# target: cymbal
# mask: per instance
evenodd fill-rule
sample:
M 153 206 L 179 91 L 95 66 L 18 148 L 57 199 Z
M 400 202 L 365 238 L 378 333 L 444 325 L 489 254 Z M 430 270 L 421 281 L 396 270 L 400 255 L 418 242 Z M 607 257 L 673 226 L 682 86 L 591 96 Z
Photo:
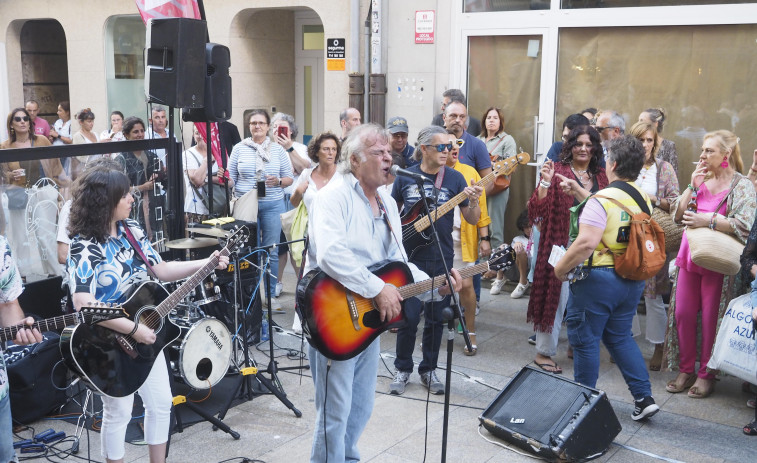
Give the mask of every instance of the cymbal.
M 190 227 L 185 230 L 190 233 L 221 238 L 225 238 L 227 234 L 226 230 L 219 228 L 194 228 Z
M 193 249 L 214 246 L 218 244 L 218 240 L 214 238 L 183 238 L 179 239 L 166 242 L 166 247 L 173 249 Z

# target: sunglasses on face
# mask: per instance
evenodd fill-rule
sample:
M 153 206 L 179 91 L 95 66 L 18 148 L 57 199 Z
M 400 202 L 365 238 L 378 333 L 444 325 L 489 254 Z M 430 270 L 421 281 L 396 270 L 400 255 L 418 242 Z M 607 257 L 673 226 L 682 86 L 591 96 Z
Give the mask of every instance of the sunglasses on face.
M 28 116 L 14 116 L 13 119 L 16 122 L 29 122 L 29 120 L 30 120 Z
M 427 145 L 425 146 L 430 146 L 435 148 L 438 152 L 449 151 L 453 150 L 453 146 L 452 142 L 447 144 Z

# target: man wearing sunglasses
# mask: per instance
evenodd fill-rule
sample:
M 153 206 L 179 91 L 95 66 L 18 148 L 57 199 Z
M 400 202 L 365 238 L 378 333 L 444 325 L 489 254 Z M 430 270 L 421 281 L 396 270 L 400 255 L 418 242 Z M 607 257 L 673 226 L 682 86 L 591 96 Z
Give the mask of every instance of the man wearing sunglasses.
M 447 159 L 453 146 L 446 131 L 439 126 L 427 126 L 419 132 L 415 157 L 421 163 L 408 169 L 424 176 L 423 188 L 426 196 L 434 204 L 430 209 L 437 209 L 463 191 L 467 197 L 459 206 L 465 221 L 473 225 L 477 224 L 481 213 L 478 200 L 484 190 L 479 186 L 468 186 L 462 174 L 446 165 Z M 444 394 L 444 385 L 435 373 L 443 330 L 442 309 L 449 306 L 449 300 L 445 297 L 442 301 L 427 302 L 423 307 L 425 320 L 423 330 L 422 347 L 423 359 L 417 368 L 422 381 L 431 394 Z M 440 275 L 453 266 L 454 249 L 452 236 L 454 212 L 450 211 L 434 220 L 443 255 L 439 255 L 439 246 L 435 242 L 412 249 L 405 248 L 411 262 L 429 275 Z M 418 298 L 410 298 L 405 303 L 406 325 L 398 329 L 397 338 L 395 366 L 397 370 L 393 381 L 390 385 L 390 394 L 403 394 L 414 367 L 413 354 L 422 305 Z M 414 179 L 400 176 L 394 182 L 392 194 L 400 209 L 404 208 L 404 215 L 412 214 L 421 199 L 418 185 Z
M 620 114 L 613 110 L 602 110 L 597 115 L 594 127 L 599 133 L 602 144 L 605 149 L 605 155 L 608 146 L 611 141 L 624 135 L 625 129 L 625 120 Z

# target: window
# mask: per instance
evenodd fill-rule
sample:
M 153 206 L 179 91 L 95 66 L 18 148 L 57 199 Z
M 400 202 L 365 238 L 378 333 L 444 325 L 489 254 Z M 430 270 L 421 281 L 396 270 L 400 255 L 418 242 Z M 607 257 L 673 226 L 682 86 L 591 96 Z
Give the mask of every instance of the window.
M 322 25 L 303 25 L 302 28 L 303 46 L 303 50 L 324 50 L 324 30 Z

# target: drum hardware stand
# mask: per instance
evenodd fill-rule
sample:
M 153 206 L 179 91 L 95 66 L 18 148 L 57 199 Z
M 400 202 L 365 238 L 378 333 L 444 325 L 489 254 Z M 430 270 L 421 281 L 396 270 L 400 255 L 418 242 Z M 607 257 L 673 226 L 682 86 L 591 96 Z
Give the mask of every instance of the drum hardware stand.
M 252 364 L 254 363 L 249 354 L 249 347 L 247 319 L 246 314 L 242 316 L 241 324 L 243 355 L 243 367 L 237 366 L 239 376 L 239 382 L 235 389 L 234 393 L 230 394 L 226 403 L 218 415 L 218 419 L 223 419 L 233 403 L 234 399 L 239 398 L 248 401 L 252 400 L 254 395 L 251 380 L 253 375 L 257 380 L 286 406 L 294 412 L 295 416 L 301 417 L 302 413 L 288 400 L 278 379 L 272 373 L 272 379 L 276 380 L 276 384 L 264 376 L 260 370 Z M 239 250 L 231 253 L 234 263 L 234 304 L 235 326 L 239 326 L 238 316 L 243 298 L 243 294 L 241 286 Z M 269 308 L 268 312 L 269 320 L 271 316 L 270 303 L 270 294 L 267 295 Z M 254 248 L 251 252 L 267 249 L 273 246 Z M 266 272 L 266 285 L 269 281 L 268 272 Z M 269 322 L 269 337 L 271 333 L 271 326 Z M 272 353 L 272 340 L 270 340 Z M 258 280 L 260 285 L 260 277 Z
M 173 396 L 173 404 L 175 408 L 180 405 L 184 405 L 192 411 L 214 425 L 213 430 L 219 429 L 231 435 L 236 440 L 240 440 L 240 434 L 232 430 L 228 425 L 221 421 L 222 417 L 217 418 L 205 411 L 200 407 L 190 401 L 187 400 L 186 396 L 182 395 Z M 177 410 L 175 414 L 177 430 L 179 433 L 183 432 L 183 426 L 180 415 Z

